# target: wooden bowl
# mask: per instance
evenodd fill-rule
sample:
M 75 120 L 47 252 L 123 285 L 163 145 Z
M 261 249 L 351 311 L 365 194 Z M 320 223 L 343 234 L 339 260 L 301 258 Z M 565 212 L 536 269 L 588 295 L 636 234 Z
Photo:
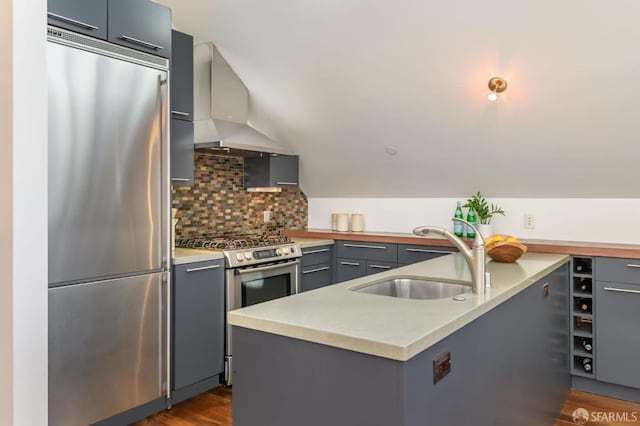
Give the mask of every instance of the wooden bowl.
M 518 260 L 521 256 L 521 255 L 527 251 L 527 247 L 525 245 L 518 242 L 497 241 L 490 244 L 486 247 L 487 254 L 493 260 L 497 262 L 508 263 L 512 263 Z

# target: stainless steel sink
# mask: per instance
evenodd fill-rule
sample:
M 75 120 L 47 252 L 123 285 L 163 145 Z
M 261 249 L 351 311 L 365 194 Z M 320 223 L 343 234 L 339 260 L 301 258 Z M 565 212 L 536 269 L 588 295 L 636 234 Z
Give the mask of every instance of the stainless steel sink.
M 411 299 L 438 299 L 452 297 L 468 292 L 472 289 L 470 285 L 426 280 L 410 278 L 396 278 L 367 285 L 362 287 L 350 289 L 353 291 L 372 294 Z

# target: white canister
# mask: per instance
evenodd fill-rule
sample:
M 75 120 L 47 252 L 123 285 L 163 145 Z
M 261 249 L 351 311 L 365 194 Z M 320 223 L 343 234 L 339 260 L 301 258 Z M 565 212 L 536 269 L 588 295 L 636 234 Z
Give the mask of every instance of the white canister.
M 355 213 L 351 215 L 351 231 L 356 232 L 363 232 L 364 230 L 364 215 L 360 213 Z
M 332 213 L 331 216 L 331 230 L 333 231 L 337 231 L 338 229 L 337 230 L 338 213 Z
M 344 213 L 339 213 L 341 214 L 337 214 L 336 226 L 336 230 L 340 232 L 345 232 L 349 230 L 349 218 L 348 214 Z

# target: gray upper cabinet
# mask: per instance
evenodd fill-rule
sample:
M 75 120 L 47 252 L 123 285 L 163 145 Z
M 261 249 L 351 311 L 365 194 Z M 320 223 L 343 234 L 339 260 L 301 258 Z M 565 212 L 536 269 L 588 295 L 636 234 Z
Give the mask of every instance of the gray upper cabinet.
M 171 58 L 171 10 L 165 6 L 146 0 L 109 0 L 108 15 L 108 41 L 159 56 Z
M 56 26 L 101 39 L 107 39 L 107 0 L 48 0 L 48 24 Z
M 173 369 L 173 389 L 177 390 L 215 376 L 224 371 L 224 264 L 222 260 L 178 265 L 174 266 L 173 299 L 173 331 L 172 335 Z
M 188 121 L 193 121 L 194 99 L 193 83 L 194 81 L 193 54 L 194 50 L 193 43 L 193 36 L 173 30 L 172 35 L 171 81 L 171 116 L 176 119 Z
M 245 159 L 244 167 L 245 173 L 245 188 L 268 187 L 293 188 L 298 188 L 298 156 L 280 155 L 267 155 L 260 157 L 249 157 Z
M 174 186 L 192 186 L 194 181 L 194 124 L 189 121 L 185 121 L 171 118 L 171 146 L 171 184 Z

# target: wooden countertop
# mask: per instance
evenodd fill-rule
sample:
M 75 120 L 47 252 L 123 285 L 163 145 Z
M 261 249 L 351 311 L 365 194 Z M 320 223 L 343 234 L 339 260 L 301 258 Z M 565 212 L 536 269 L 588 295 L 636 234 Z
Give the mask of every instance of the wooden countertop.
M 640 259 L 640 245 L 590 242 L 582 242 L 546 240 L 523 239 L 519 241 L 527 246 L 529 252 L 563 254 L 574 255 L 611 257 Z M 312 238 L 369 242 L 393 243 L 423 245 L 453 247 L 452 243 L 444 237 L 420 237 L 407 233 L 359 232 L 341 232 L 319 229 L 310 229 L 306 230 L 287 230 L 282 233 L 293 238 Z

